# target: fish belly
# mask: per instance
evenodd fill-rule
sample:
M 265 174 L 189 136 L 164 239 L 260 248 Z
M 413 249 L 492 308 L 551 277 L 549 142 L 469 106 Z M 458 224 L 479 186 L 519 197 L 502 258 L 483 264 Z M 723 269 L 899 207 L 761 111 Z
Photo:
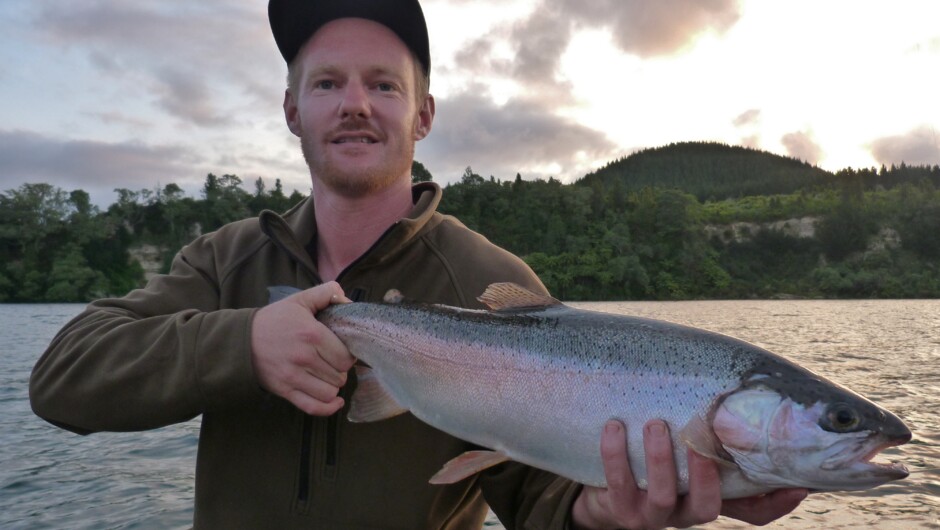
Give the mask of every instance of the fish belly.
M 641 487 L 645 487 L 646 477 L 642 438 L 643 424 L 654 418 L 664 419 L 671 428 L 681 489 L 687 486 L 686 448 L 678 439 L 678 433 L 694 414 L 703 414 L 709 404 L 700 400 L 682 401 L 663 394 L 676 394 L 675 389 L 693 385 L 701 387 L 704 381 L 660 374 L 602 370 L 559 370 L 550 363 L 541 363 L 537 354 L 491 350 L 492 362 L 488 364 L 478 362 L 487 355 L 479 344 L 437 340 L 425 336 L 412 340 L 386 341 L 380 348 L 373 344 L 356 348 L 356 341 L 347 338 L 398 402 L 423 421 L 454 436 L 506 454 L 511 459 L 549 471 L 588 485 L 606 486 L 600 450 L 601 432 L 608 419 L 619 419 L 627 428 L 631 467 Z M 399 330 L 383 334 L 402 338 L 407 331 Z M 475 359 L 472 364 L 463 363 L 460 359 Z M 505 359 L 517 359 L 516 363 L 507 363 Z

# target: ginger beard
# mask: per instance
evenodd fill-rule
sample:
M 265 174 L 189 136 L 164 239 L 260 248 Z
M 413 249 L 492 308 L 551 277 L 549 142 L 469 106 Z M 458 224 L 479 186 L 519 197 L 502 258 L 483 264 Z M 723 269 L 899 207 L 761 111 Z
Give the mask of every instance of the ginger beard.
M 367 120 L 356 119 L 348 121 L 325 134 L 305 128 L 301 137 L 301 150 L 314 180 L 318 179 L 331 190 L 341 195 L 352 198 L 365 196 L 387 188 L 405 175 L 410 175 L 415 146 L 413 125 L 419 119 L 416 112 L 411 130 L 400 131 L 396 134 L 385 134 L 369 124 Z M 372 133 L 386 146 L 381 160 L 374 163 L 350 163 L 349 156 L 342 156 L 348 160 L 335 160 L 330 153 L 330 138 L 337 132 L 372 131 Z M 369 145 L 366 149 L 373 149 L 377 146 Z

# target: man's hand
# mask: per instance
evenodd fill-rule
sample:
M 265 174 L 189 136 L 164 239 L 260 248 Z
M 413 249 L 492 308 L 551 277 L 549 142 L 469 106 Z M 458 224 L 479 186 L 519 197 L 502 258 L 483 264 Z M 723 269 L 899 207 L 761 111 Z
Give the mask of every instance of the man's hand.
M 337 394 L 347 379 L 347 373 L 356 361 L 336 335 L 314 317 L 316 313 L 334 303 L 349 303 L 338 283 L 329 282 L 298 293 L 260 309 L 252 322 L 252 362 L 261 386 L 273 394 L 283 397 L 308 414 L 327 417 L 342 408 L 344 401 Z
M 783 489 L 764 496 L 722 501 L 720 490 L 720 480 L 717 464 L 689 450 L 688 454 L 689 476 L 689 493 L 681 498 L 677 493 L 677 476 L 670 437 L 665 423 L 655 419 L 644 427 L 644 444 L 649 486 L 645 492 L 637 487 L 627 457 L 626 435 L 622 423 L 615 421 L 608 422 L 602 437 L 601 448 L 608 488 L 600 488 L 585 486 L 572 508 L 572 520 L 576 529 L 650 529 L 670 526 L 685 527 L 706 523 L 724 515 L 757 525 L 766 524 L 794 510 L 808 493 L 806 489 Z

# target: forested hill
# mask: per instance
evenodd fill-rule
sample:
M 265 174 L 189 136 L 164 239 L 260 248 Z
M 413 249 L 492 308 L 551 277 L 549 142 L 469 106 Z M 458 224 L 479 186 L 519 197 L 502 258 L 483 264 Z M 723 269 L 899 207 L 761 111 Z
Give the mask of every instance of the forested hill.
M 468 167 L 460 181 L 446 186 L 439 208 L 526 261 L 556 297 L 569 300 L 807 297 L 895 298 L 940 297 L 940 166 L 900 166 L 841 170 L 832 175 L 795 160 L 753 150 L 706 143 L 687 143 L 646 150 L 611 164 L 571 185 L 559 181 L 485 178 Z M 190 197 L 174 182 L 154 190 L 117 189 L 118 201 L 102 211 L 83 190 L 64 190 L 46 183 L 26 183 L 15 189 L 0 191 L 0 302 L 84 301 L 107 295 L 121 295 L 145 282 L 143 262 L 153 262 L 165 272 L 177 250 L 195 237 L 266 209 L 284 211 L 304 197 L 299 193 L 286 194 L 277 179 L 271 189 L 258 177 L 251 192 L 237 175 L 208 175 L 198 197 Z M 432 175 L 417 161 L 412 168 L 413 180 L 432 180 Z
M 639 151 L 609 164 L 578 181 L 577 185 L 608 188 L 622 186 L 625 191 L 634 191 L 649 187 L 678 189 L 694 195 L 700 200 L 717 200 L 754 195 L 786 194 L 805 188 L 829 183 L 833 178 L 832 174 L 802 161 L 755 149 L 712 142 L 683 142 Z

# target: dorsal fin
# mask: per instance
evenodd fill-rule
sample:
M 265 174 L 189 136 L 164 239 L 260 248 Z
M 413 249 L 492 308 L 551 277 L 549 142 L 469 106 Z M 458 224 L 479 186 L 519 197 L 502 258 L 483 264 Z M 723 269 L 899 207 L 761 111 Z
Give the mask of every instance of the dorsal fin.
M 561 305 L 560 301 L 550 296 L 535 293 L 517 284 L 509 282 L 491 284 L 478 299 L 490 309 L 495 311 L 528 308 L 537 308 Z

